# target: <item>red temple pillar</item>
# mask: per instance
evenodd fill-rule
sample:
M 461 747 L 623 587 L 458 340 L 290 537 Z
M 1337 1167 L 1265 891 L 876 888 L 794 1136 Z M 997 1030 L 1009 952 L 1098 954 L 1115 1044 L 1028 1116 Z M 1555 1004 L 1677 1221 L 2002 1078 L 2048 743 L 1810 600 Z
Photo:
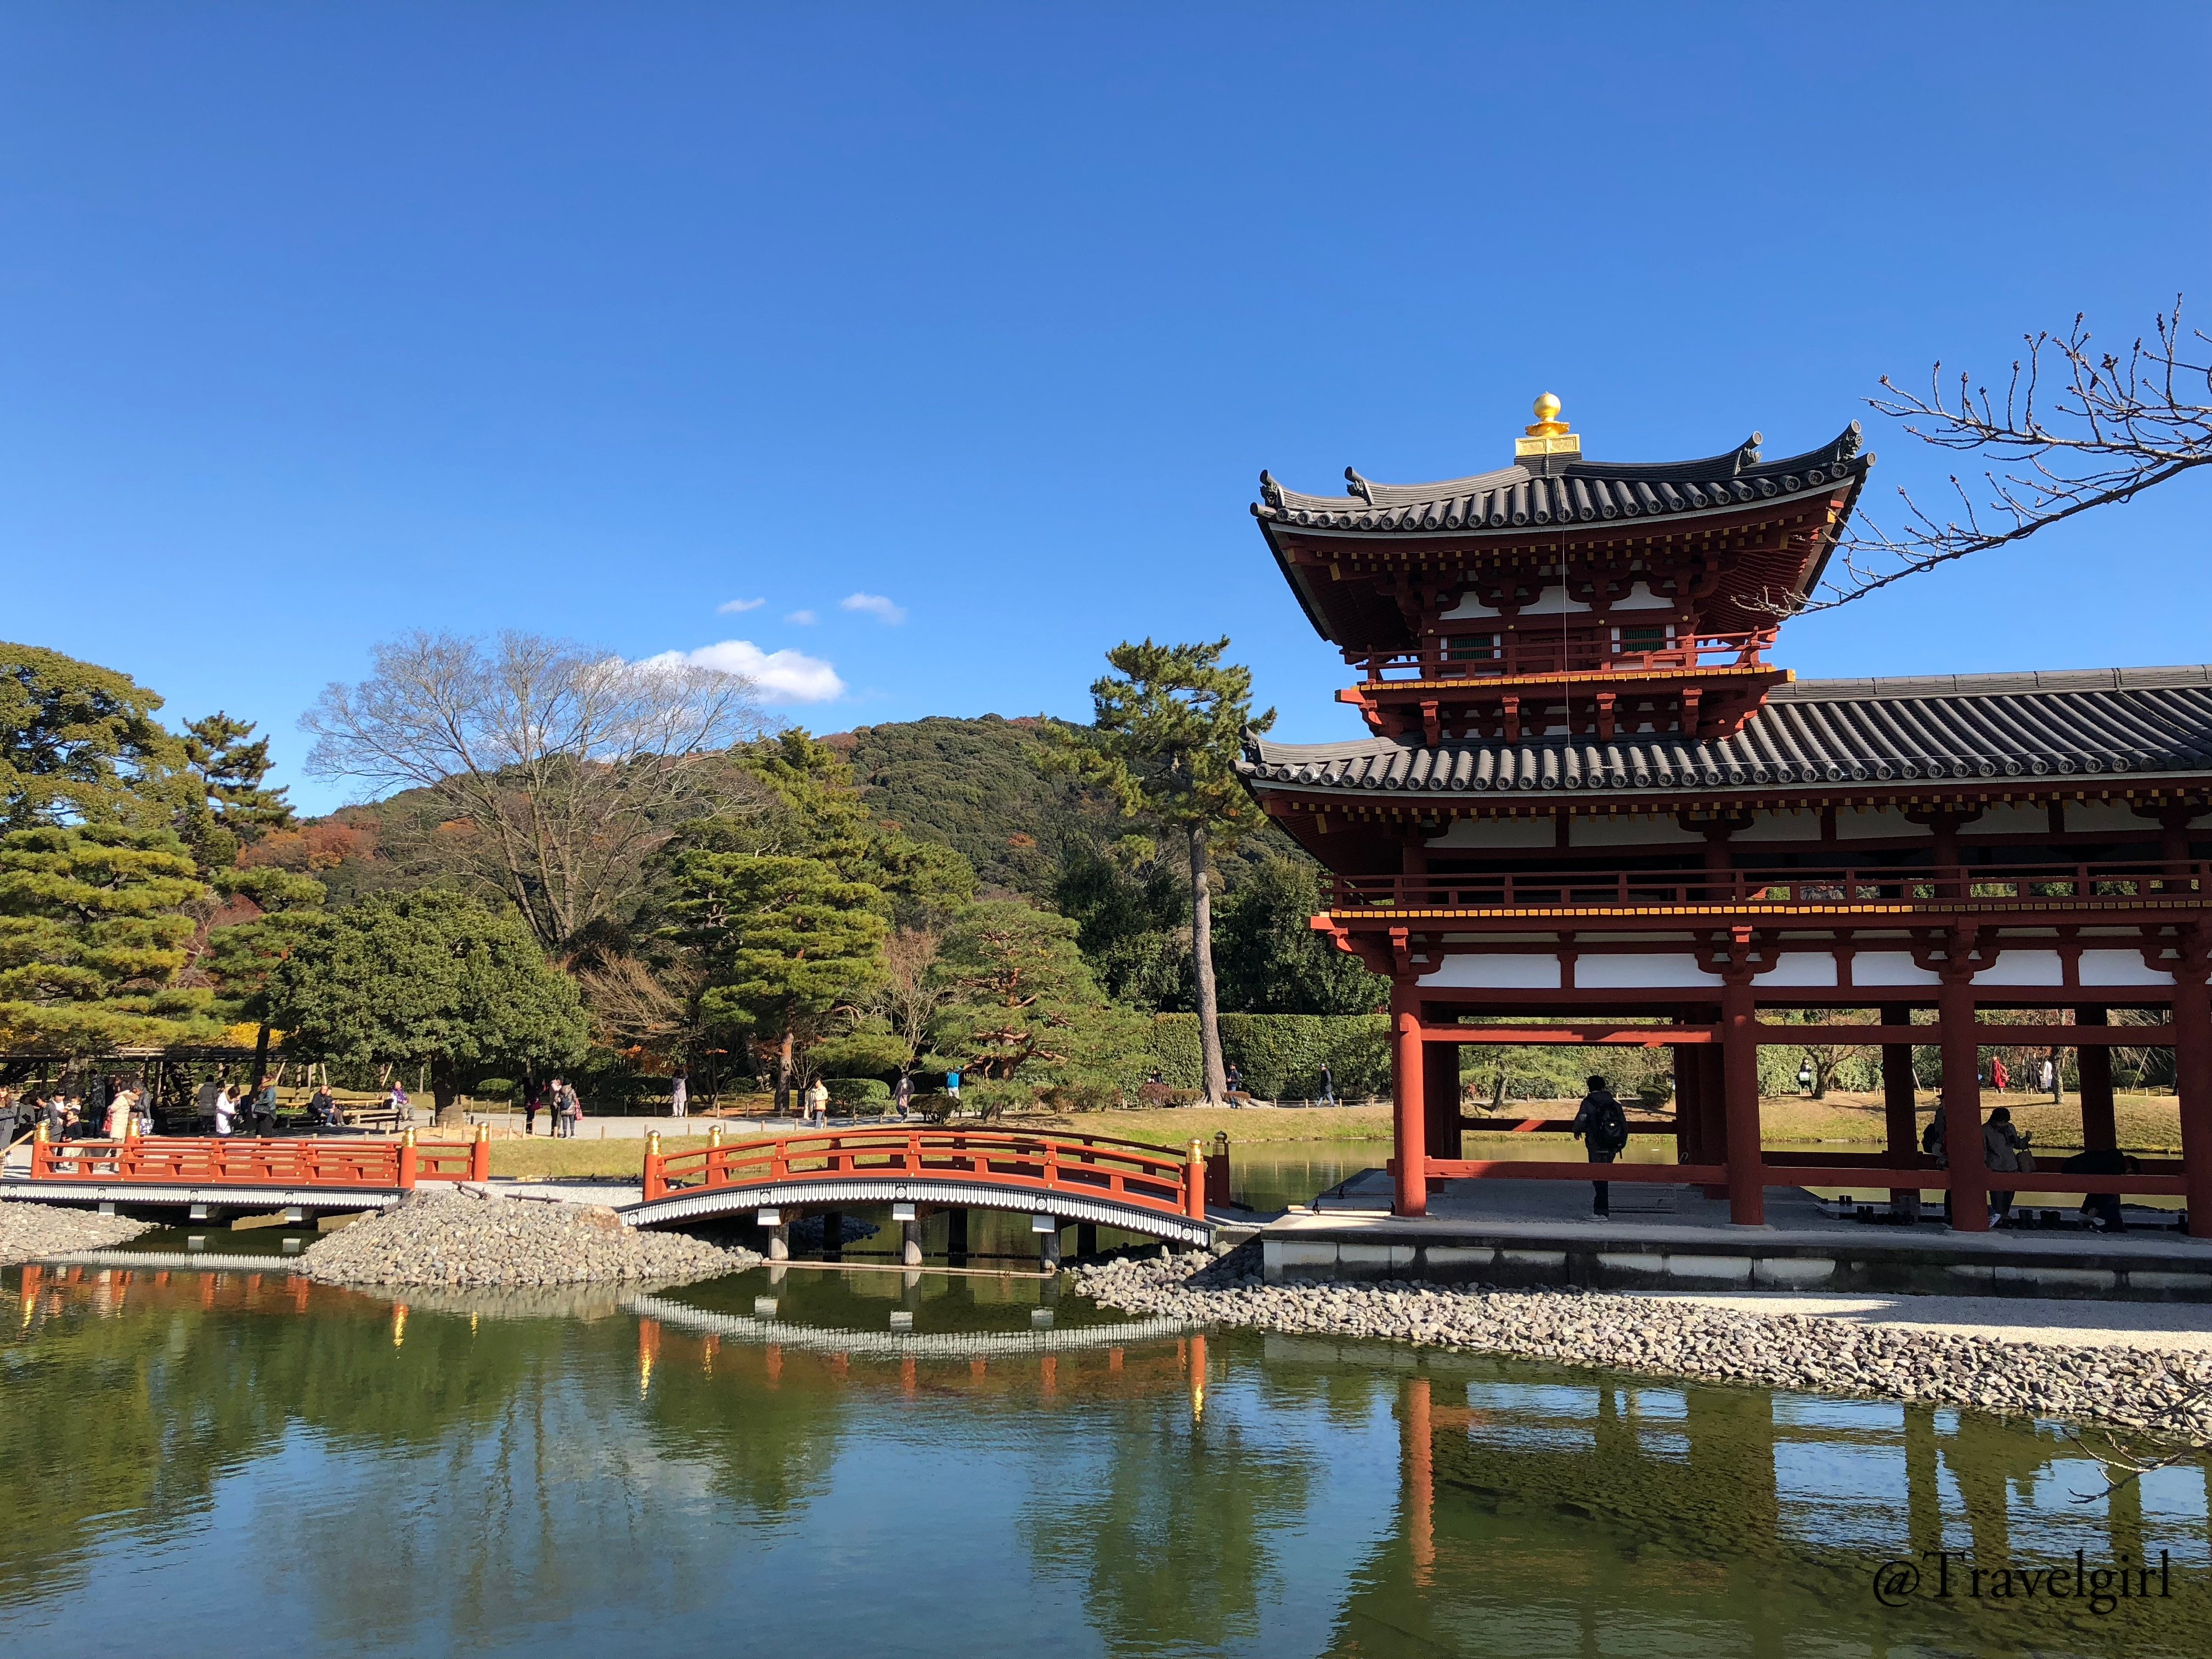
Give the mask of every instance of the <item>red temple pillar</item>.
M 1727 1157 L 1726 1120 L 1726 1058 L 1723 1047 L 1719 1042 L 1703 1045 L 1696 1050 L 1698 1091 L 1697 1107 L 1701 1124 L 1699 1136 L 1701 1162 L 1710 1164 L 1724 1164 Z M 1723 1184 L 1708 1184 L 1702 1188 L 1705 1196 L 1717 1200 L 1728 1197 L 1728 1188 Z M 1716 1010 L 1710 1018 L 1717 1027 L 1719 1015 Z
M 1747 975 L 1729 977 L 1723 988 L 1721 1017 L 1725 1091 L 1726 1172 L 1731 1223 L 1741 1225 L 1764 1225 L 1764 1170 L 1761 1139 L 1755 1004 L 1750 981 Z
M 1675 1162 L 1687 1165 L 1703 1162 L 1703 1127 L 1698 1046 L 1677 1045 L 1670 1048 L 1674 1079 L 1674 1112 L 1676 1127 Z
M 1911 1044 L 1884 1044 L 1880 1054 L 1884 1098 L 1887 1161 L 1893 1169 L 1918 1169 L 1922 1156 L 1919 1145 Z M 1917 1214 L 1920 1189 L 1917 1184 L 1908 1188 L 1892 1188 L 1889 1194 L 1893 1208 L 1909 1216 Z M 1881 1022 L 1887 1025 L 1910 1025 L 1912 1012 L 1910 1005 L 1886 1005 L 1880 1009 Z
M 1395 982 L 1392 999 L 1395 1031 L 1394 1099 L 1394 1146 L 1395 1164 L 1395 1213 L 1402 1216 L 1425 1215 L 1426 1197 L 1425 1071 L 1416 988 L 1407 981 Z
M 2175 1042 L 2176 1092 L 2179 1109 L 2185 1196 L 2191 1236 L 2212 1238 L 2212 990 L 2208 990 L 2203 961 L 2178 966 L 2172 1016 Z
M 1462 1156 L 1460 1057 L 1461 1044 L 1429 1042 L 1424 1045 L 1425 1103 L 1425 1150 L 1428 1159 L 1456 1160 Z
M 1947 969 L 1937 997 L 1942 1077 L 1941 1109 L 1945 1126 L 1945 1150 L 1950 1179 L 1950 1221 L 1954 1231 L 1978 1232 L 1988 1230 L 1988 1176 L 1983 1134 L 1975 1005 L 1969 969 L 1963 965 Z
M 2112 1088 L 2111 1050 L 2107 1048 L 2083 1046 L 2075 1052 L 2084 1147 L 2092 1151 L 2112 1151 L 2118 1147 Z M 2075 1011 L 2075 1022 L 2081 1026 L 2103 1026 L 2108 1024 L 2108 1011 L 2101 1006 L 2083 1006 Z

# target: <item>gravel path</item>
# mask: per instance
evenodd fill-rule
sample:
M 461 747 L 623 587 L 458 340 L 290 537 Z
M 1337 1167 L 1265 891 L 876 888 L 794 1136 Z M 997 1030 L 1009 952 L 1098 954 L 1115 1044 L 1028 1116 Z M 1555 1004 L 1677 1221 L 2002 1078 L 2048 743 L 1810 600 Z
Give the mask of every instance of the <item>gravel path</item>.
M 149 1230 L 150 1224 L 40 1202 L 0 1200 L 0 1266 L 11 1266 L 52 1255 L 79 1250 L 110 1248 Z
M 1999 1413 L 2157 1431 L 2197 1444 L 2212 1444 L 2212 1355 L 2128 1346 L 2009 1343 L 1923 1325 L 1880 1324 L 1723 1307 L 1681 1298 L 1646 1298 L 1571 1291 L 1502 1291 L 1407 1285 L 1265 1285 L 1255 1247 L 1248 1246 L 1215 1262 L 1194 1255 L 1085 1262 L 1070 1271 L 1079 1291 L 1112 1309 L 1287 1333 L 1327 1334 L 1490 1352 L 1691 1379 L 1965 1406 Z
M 354 1224 L 311 1245 L 297 1261 L 309 1278 L 332 1284 L 454 1287 L 534 1286 L 623 1282 L 678 1284 L 736 1272 L 761 1260 L 752 1252 L 725 1249 L 682 1235 L 625 1228 L 612 1211 L 602 1206 L 540 1202 L 460 1192 L 418 1193 L 381 1214 Z

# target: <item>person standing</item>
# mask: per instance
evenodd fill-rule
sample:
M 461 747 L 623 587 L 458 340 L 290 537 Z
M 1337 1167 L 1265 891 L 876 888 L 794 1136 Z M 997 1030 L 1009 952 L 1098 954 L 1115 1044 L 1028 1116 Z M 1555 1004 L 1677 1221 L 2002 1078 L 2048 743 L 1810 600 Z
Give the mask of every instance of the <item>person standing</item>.
M 1991 1084 L 1995 1091 L 2002 1093 L 2009 1088 L 2008 1072 L 2001 1057 L 1993 1057 L 1991 1064 Z
M 961 1074 L 956 1070 L 946 1073 L 945 1090 L 950 1102 L 945 1115 L 948 1121 L 958 1115 L 961 1098 Z
M 112 1140 L 123 1140 L 130 1136 L 131 1115 L 136 1104 L 135 1096 L 128 1089 L 116 1088 L 110 1096 L 106 1115 L 105 1138 Z
M 1587 1091 L 1571 1126 L 1572 1133 L 1583 1140 L 1589 1161 L 1594 1164 L 1611 1164 L 1628 1142 L 1628 1130 L 1625 1113 L 1601 1075 L 1587 1079 Z M 1609 1182 L 1594 1182 L 1594 1216 L 1601 1218 L 1609 1217 Z
M 2013 1127 L 2008 1108 L 1997 1108 L 1983 1127 L 1986 1167 L 1992 1175 L 2018 1173 L 2026 1166 L 2023 1157 L 2030 1138 Z M 2007 1224 L 2015 1194 L 2012 1189 L 1999 1190 L 1993 1188 L 1990 1194 L 1992 1204 L 1991 1225 L 2001 1226 Z
M 909 1074 L 902 1072 L 893 1085 L 892 1097 L 894 1106 L 902 1121 L 910 1117 L 914 1088 L 912 1079 Z
M 564 1085 L 565 1105 L 568 1127 L 568 1138 L 579 1138 L 584 1109 L 579 1092 L 572 1083 Z
M 805 1097 L 808 1116 L 816 1127 L 826 1127 L 830 1095 L 825 1083 L 818 1075 L 805 1090 Z
M 237 1105 L 226 1082 L 218 1085 L 213 1103 L 216 1133 L 219 1137 L 230 1137 L 234 1133 Z
M 680 1121 L 688 1115 L 688 1075 L 685 1068 L 680 1066 L 675 1069 L 672 1082 L 672 1116 Z

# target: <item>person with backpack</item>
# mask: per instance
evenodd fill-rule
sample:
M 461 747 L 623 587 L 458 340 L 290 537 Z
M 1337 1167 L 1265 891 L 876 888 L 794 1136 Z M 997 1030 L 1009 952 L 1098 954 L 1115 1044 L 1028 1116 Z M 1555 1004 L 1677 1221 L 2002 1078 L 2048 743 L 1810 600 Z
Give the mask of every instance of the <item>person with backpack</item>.
M 1613 1164 L 1629 1139 L 1625 1112 L 1613 1094 L 1605 1078 L 1595 1075 L 1587 1079 L 1588 1090 L 1571 1126 L 1571 1133 L 1583 1140 L 1589 1161 L 1594 1164 Z M 1609 1217 L 1609 1182 L 1594 1182 L 1594 1217 Z

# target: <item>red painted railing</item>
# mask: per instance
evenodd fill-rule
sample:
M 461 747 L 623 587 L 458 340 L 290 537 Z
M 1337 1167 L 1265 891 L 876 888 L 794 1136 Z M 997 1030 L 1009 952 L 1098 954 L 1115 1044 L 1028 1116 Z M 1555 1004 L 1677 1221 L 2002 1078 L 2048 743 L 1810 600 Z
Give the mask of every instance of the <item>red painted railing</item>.
M 2000 866 L 1849 866 L 1824 868 L 1650 871 L 1515 871 L 1336 878 L 1330 908 L 1340 917 L 1363 911 L 1556 909 L 1767 904 L 1797 909 L 1903 905 L 1941 909 L 1996 902 L 2021 906 L 2122 908 L 2136 903 L 2203 903 L 2212 897 L 2212 863 L 2161 862 Z
M 1583 629 L 1564 638 L 1541 621 L 1525 633 L 1491 633 L 1492 644 L 1447 638 L 1419 651 L 1372 653 L 1353 659 L 1353 665 L 1364 669 L 1368 686 L 1411 682 L 1443 682 L 1578 674 L 1645 675 L 1717 667 L 1765 667 L 1764 652 L 1775 641 L 1775 629 L 1683 636 L 1672 645 L 1645 650 L 1615 650 L 1607 631 Z
M 283 1139 L 136 1137 L 124 1140 L 33 1140 L 32 1152 L 32 1179 L 151 1184 L 412 1190 L 419 1182 L 483 1180 L 489 1178 L 489 1139 L 482 1137 L 465 1142 L 352 1141 Z
M 1641 1164 L 1427 1158 L 1423 1165 L 1428 1180 L 1489 1179 L 1720 1185 L 1727 1182 L 1726 1164 Z M 1771 1187 L 1866 1188 L 1884 1190 L 1948 1190 L 1953 1172 L 1933 1164 L 1899 1169 L 1864 1157 L 1850 1163 L 1812 1163 L 1802 1153 L 1769 1153 L 1761 1162 L 1761 1185 Z M 2032 1171 L 1986 1171 L 1982 1184 L 1997 1191 L 2186 1196 L 2183 1178 L 2178 1174 L 2087 1175 L 2040 1169 Z M 1385 1165 L 1395 1176 L 1396 1159 Z
M 827 1178 L 885 1178 L 915 1183 L 980 1183 L 1036 1194 L 1097 1199 L 1161 1213 L 1203 1219 L 1205 1213 L 1205 1164 L 1144 1144 L 1098 1136 L 1027 1133 L 1001 1129 L 917 1127 L 791 1133 L 663 1155 L 648 1147 L 644 1166 L 644 1195 L 647 1202 L 667 1196 Z

